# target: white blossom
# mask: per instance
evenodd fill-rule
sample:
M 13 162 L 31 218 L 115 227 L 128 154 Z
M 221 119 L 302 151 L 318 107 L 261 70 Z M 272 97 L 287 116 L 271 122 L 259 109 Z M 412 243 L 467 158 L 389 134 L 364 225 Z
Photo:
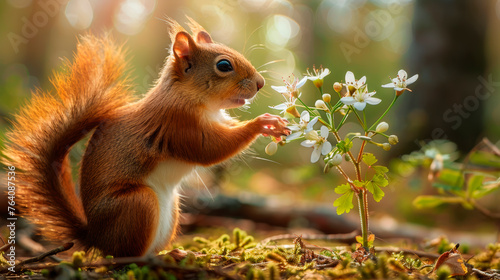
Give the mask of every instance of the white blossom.
M 375 91 L 371 92 L 368 92 L 367 88 L 365 86 L 362 91 L 356 90 L 356 92 L 351 96 L 342 97 L 340 100 L 346 105 L 353 105 L 357 110 L 362 111 L 363 111 L 366 106 L 366 104 L 375 105 L 379 104 L 381 101 L 381 99 L 373 97 L 372 96 L 376 93 Z
M 293 124 L 287 127 L 294 132 L 285 138 L 287 139 L 285 140 L 293 140 L 298 138 L 305 134 L 306 134 L 313 130 L 313 126 L 315 125 L 318 120 L 319 117 L 314 117 L 311 121 L 310 119 L 310 115 L 308 111 L 303 111 L 300 117 L 300 121 L 299 124 Z
M 320 130 L 320 134 L 318 136 L 318 132 L 314 130 L 306 134 L 306 140 L 301 143 L 302 146 L 307 147 L 314 147 L 313 151 L 311 155 L 311 163 L 314 163 L 318 161 L 321 155 L 325 155 L 329 153 L 332 149 L 332 145 L 327 140 L 329 134 L 329 130 L 326 126 L 322 126 Z
M 409 78 L 407 78 L 407 72 L 402 69 L 398 71 L 398 74 L 396 78 L 392 79 L 392 82 L 381 86 L 387 88 L 392 88 L 396 91 L 398 96 L 402 94 L 405 90 L 407 90 L 412 91 L 406 87 L 415 82 L 418 78 L 418 74 L 416 74 Z

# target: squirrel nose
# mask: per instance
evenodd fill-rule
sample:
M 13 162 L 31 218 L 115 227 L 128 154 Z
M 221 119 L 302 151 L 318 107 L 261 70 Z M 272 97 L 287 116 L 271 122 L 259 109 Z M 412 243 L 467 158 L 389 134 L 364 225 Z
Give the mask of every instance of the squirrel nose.
M 256 81 L 257 91 L 259 90 L 265 85 L 265 81 L 263 77 L 258 73 L 256 73 Z

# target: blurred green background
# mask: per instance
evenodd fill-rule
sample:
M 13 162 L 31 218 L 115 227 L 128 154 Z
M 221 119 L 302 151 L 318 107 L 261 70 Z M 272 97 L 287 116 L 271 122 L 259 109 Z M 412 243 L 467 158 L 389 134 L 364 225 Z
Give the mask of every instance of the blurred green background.
M 353 71 L 357 78 L 366 75 L 369 88 L 377 91 L 376 96 L 384 101 L 376 107 L 368 106 L 367 116 L 379 116 L 392 100 L 393 90 L 380 88 L 403 67 L 411 75 L 418 73 L 421 78 L 411 87 L 414 93 L 406 92 L 386 118 L 391 127 L 389 133 L 399 135 L 400 144 L 387 153 L 374 146 L 369 146 L 368 151 L 385 157 L 382 161 L 387 164 L 404 154 L 419 149 L 420 141 L 446 138 L 457 143 L 461 151 L 466 151 L 483 137 L 488 137 L 499 146 L 500 126 L 499 94 L 500 82 L 500 1 L 360 0 L 351 1 L 331 0 L 316 1 L 254 0 L 159 1 L 155 0 L 7 0 L 0 3 L 0 134 L 2 140 L 13 114 L 30 98 L 32 89 L 41 88 L 53 92 L 50 80 L 53 71 L 60 69 L 64 58 L 71 58 L 79 35 L 89 32 L 98 34 L 110 32 L 129 49 L 130 67 L 137 95 L 144 94 L 153 83 L 167 55 L 170 44 L 165 17 L 171 17 L 187 27 L 186 15 L 196 20 L 211 34 L 213 39 L 243 53 L 266 78 L 266 85 L 247 110 L 232 110 L 232 114 L 242 119 L 248 119 L 273 110 L 268 107 L 282 102 L 280 95 L 271 89 L 270 85 L 282 85 L 282 79 L 292 75 L 300 78 L 312 65 L 328 67 L 332 72 L 325 80 L 325 92 L 333 93 L 332 85 L 336 81 L 343 82 L 346 71 Z M 266 196 L 279 205 L 315 205 L 323 203 L 335 211 L 331 204 L 337 196 L 332 190 L 341 179 L 332 174 L 323 177 L 321 166 L 309 164 L 310 150 L 298 146 L 281 148 L 275 156 L 268 156 L 263 151 L 269 140 L 261 137 L 249 153 L 227 165 L 221 189 L 226 193 L 240 194 L 248 192 Z M 494 227 L 476 213 L 450 207 L 424 211 L 413 208 L 411 202 L 416 195 L 432 191 L 428 183 L 417 175 L 411 178 L 394 176 L 382 202 L 376 205 L 370 200 L 374 218 L 390 218 L 402 222 L 410 221 L 434 226 L 491 231 Z M 303 98 L 312 105 L 317 95 L 313 85 L 308 83 L 302 88 Z M 499 212 L 498 195 L 484 202 Z M 353 211 L 346 216 L 356 220 L 358 215 Z M 354 123 L 345 129 L 360 130 Z M 463 222 L 464 217 L 471 217 L 470 222 Z

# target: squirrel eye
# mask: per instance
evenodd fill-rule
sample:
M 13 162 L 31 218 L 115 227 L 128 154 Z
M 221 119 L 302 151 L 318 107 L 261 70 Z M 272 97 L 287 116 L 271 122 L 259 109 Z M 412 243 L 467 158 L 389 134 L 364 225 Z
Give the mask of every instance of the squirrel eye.
M 216 65 L 217 69 L 222 72 L 228 72 L 233 70 L 233 68 L 230 62 L 226 59 L 221 59 L 223 60 L 218 61 Z

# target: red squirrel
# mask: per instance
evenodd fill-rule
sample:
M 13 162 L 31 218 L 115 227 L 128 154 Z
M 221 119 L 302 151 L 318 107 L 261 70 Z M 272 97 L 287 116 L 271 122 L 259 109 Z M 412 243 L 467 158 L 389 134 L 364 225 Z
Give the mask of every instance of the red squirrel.
M 125 76 L 124 48 L 115 46 L 111 39 L 86 35 L 80 39 L 73 62 L 67 62 L 66 68 L 51 80 L 57 92 L 56 96 L 37 91 L 28 105 L 17 115 L 4 152 L 6 165 L 16 167 L 17 199 L 22 208 L 22 214 L 39 226 L 42 234 L 50 240 L 61 240 L 75 241 L 86 250 L 97 249 L 104 254 L 117 257 L 142 255 L 156 253 L 166 247 L 174 237 L 178 227 L 179 207 L 178 184 L 197 166 L 208 166 L 222 162 L 242 152 L 260 135 L 279 137 L 290 133 L 285 120 L 277 116 L 265 114 L 248 121 L 238 121 L 227 116 L 223 109 L 240 107 L 264 86 L 265 80 L 240 53 L 224 45 L 213 42 L 211 36 L 195 20 L 189 19 L 192 36 L 176 22 L 170 19 L 171 51 L 155 84 L 142 99 L 134 100 L 128 80 Z M 79 171 L 78 193 L 73 182 L 68 154 L 71 147 L 91 132 Z

